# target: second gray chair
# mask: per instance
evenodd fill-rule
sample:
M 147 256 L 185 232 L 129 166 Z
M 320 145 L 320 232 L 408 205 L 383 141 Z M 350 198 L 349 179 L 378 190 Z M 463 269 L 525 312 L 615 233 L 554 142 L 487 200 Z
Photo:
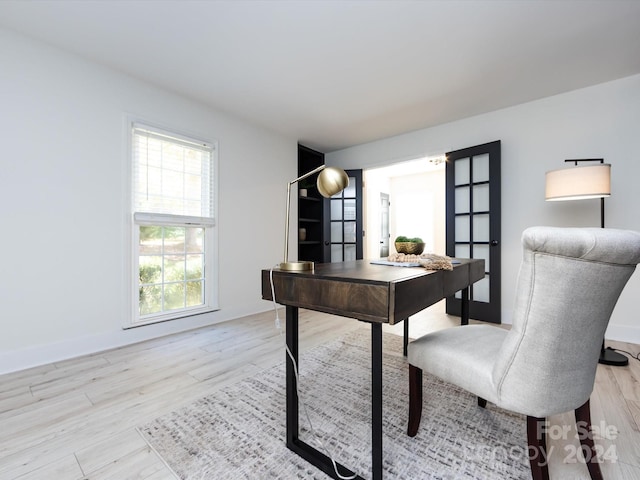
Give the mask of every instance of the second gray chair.
M 543 453 L 530 459 L 533 480 L 548 479 L 548 467 L 539 458 L 546 458 L 545 430 L 540 426 L 548 416 L 574 410 L 578 424 L 591 429 L 589 399 L 593 388 L 600 350 L 609 319 L 620 294 L 640 260 L 640 233 L 624 230 L 540 227 L 531 227 L 522 234 L 523 258 L 518 279 L 512 328 L 508 330 L 488 325 L 475 325 L 451 328 L 431 333 L 410 343 L 408 349 L 410 377 L 410 409 L 408 434 L 413 437 L 418 431 L 422 407 L 422 371 L 428 372 L 478 396 L 479 405 L 483 406 L 489 401 L 501 407 L 527 416 L 527 438 L 530 451 Z M 592 453 L 587 466 L 592 480 L 602 478 L 591 434 L 581 436 L 582 446 Z

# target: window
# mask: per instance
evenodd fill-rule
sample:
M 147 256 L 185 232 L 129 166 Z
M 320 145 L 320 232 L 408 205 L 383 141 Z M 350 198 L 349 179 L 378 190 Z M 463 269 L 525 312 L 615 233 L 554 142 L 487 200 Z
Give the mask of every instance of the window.
M 132 178 L 133 270 L 134 281 L 132 325 L 137 325 L 172 319 L 214 310 L 217 306 L 214 260 L 215 239 L 214 184 L 215 149 L 213 144 L 186 137 L 134 122 L 131 131 Z

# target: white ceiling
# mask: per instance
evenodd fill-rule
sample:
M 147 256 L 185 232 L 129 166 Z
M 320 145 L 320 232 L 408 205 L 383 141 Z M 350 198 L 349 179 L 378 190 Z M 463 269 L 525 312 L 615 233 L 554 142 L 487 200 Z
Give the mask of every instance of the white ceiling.
M 0 5 L 0 26 L 18 31 L 234 115 L 296 138 L 302 143 L 326 152 L 450 121 L 603 82 L 640 73 L 640 0 L 601 0 L 498 0 L 294 1 L 210 1 L 108 0 L 79 1 L 1 0 Z

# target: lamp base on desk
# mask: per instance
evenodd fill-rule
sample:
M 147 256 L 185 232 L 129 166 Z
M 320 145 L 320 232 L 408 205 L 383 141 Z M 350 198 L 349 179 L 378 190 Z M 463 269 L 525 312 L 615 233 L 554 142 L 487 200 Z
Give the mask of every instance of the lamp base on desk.
M 279 266 L 281 270 L 288 271 L 300 271 L 298 272 L 307 271 L 314 271 L 314 262 L 310 261 L 297 261 L 295 262 L 282 262 Z
M 613 348 L 608 347 L 602 350 L 601 349 L 601 354 L 599 359 L 599 363 L 602 364 L 614 366 L 624 366 L 628 365 L 628 358 L 625 356 L 617 352 Z

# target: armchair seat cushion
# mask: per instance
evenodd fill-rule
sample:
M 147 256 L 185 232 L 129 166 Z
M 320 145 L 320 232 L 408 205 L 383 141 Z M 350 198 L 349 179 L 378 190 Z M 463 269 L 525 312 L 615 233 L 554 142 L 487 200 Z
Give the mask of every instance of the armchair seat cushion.
M 495 358 L 492 352 L 498 351 L 509 331 L 497 327 L 486 325 L 469 325 L 449 328 L 428 334 L 410 343 L 408 347 L 408 360 L 410 364 L 427 371 L 444 380 L 453 383 L 474 394 L 492 403 L 500 405 L 497 395 L 497 386 L 493 379 L 493 374 Z M 478 355 L 478 352 L 486 352 L 486 355 Z

